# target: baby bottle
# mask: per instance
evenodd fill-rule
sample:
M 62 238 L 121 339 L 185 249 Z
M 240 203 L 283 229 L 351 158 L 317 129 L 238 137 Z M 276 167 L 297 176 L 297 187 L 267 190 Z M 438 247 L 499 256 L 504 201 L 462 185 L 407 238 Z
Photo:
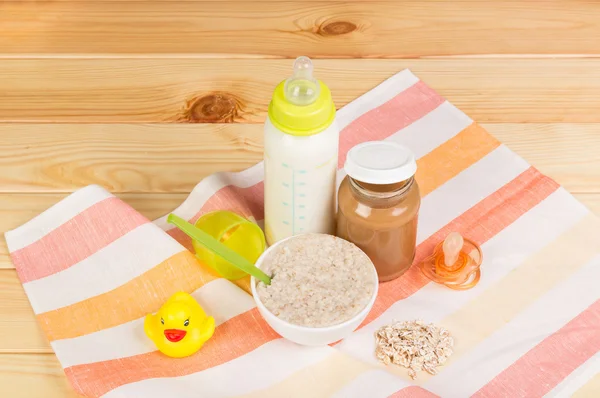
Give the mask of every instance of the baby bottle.
M 313 76 L 313 66 L 310 58 L 302 56 L 295 60 L 293 75 L 276 87 L 270 104 L 264 130 L 265 204 L 265 231 L 267 242 L 272 244 L 280 240 L 297 234 L 308 233 L 322 233 L 333 234 L 335 230 L 335 211 L 336 175 L 338 159 L 339 129 L 335 120 L 335 109 L 329 88 Z

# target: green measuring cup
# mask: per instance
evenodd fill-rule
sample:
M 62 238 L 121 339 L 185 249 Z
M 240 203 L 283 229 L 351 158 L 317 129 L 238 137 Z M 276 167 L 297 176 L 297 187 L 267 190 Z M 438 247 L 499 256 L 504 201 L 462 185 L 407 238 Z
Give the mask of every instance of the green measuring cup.
M 204 247 L 239 269 L 268 285 L 271 283 L 271 278 L 240 254 L 226 246 L 212 236 L 183 219 L 173 214 L 169 214 L 167 218 L 167 222 L 176 226 L 192 239 L 199 243 Z

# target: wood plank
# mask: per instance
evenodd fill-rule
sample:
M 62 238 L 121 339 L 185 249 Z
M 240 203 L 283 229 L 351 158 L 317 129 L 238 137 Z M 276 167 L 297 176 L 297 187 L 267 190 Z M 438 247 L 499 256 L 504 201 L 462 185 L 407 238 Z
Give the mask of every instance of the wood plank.
M 236 171 L 246 169 L 262 159 L 262 127 L 258 125 L 245 126 L 235 125 L 64 125 L 50 124 L 46 125 L 0 124 L 0 191 L 9 192 L 31 191 L 60 192 L 70 191 L 95 182 L 113 192 L 190 192 L 193 187 L 206 176 L 223 170 Z
M 87 59 L 5 59 L 0 62 L 0 91 L 3 99 L 0 103 L 0 122 L 170 122 L 190 123 L 240 122 L 263 123 L 274 86 L 290 74 L 291 60 L 211 59 Z M 455 105 L 480 122 L 600 122 L 600 59 L 487 59 L 369 60 L 316 60 L 316 75 L 330 86 L 337 107 L 341 107 L 404 68 L 409 68 Z
M 13 229 L 23 224 L 55 204 L 68 195 L 68 193 L 51 193 L 47 194 L 33 193 L 21 193 L 17 194 L 3 194 L 0 198 L 0 234 L 3 236 L 5 232 Z M 141 193 L 127 194 L 117 193 L 116 195 L 133 207 L 147 218 L 153 220 L 164 215 L 178 207 L 187 197 L 188 193 L 174 194 L 163 194 Z M 0 269 L 5 268 L 13 268 L 5 241 L 2 237 L 0 240 Z
M 37 352 L 48 353 L 52 351 L 34 316 L 28 300 L 14 269 L 0 269 L 0 337 L 0 353 L 8 353 Z M 600 194 L 576 194 L 575 196 L 586 205 L 596 214 L 600 216 Z M 5 263 L 4 266 L 13 266 Z
M 570 191 L 578 193 L 593 192 L 600 192 L 600 124 L 484 124 L 483 126 L 498 139 L 545 174 L 553 178 Z
M 568 2 L 555 0 L 527 2 L 517 0 L 477 1 L 400 1 L 332 2 L 323 0 L 305 2 L 295 1 L 275 2 L 229 1 L 155 1 L 81 2 L 46 1 L 42 2 L 5 1 L 0 4 L 0 51 L 5 54 L 177 54 L 232 55 L 246 57 L 294 57 L 298 54 L 329 58 L 352 57 L 413 57 L 458 55 L 505 54 L 598 54 L 597 38 L 600 34 L 600 25 L 596 22 L 600 7 L 599 2 Z
M 0 391 L 3 397 L 18 398 L 30 398 L 34 397 L 55 398 L 73 398 L 82 397 L 73 390 L 70 386 L 59 363 L 54 354 L 29 354 L 25 355 L 9 354 L 0 354 Z
M 50 125 L 0 124 L 0 191 L 7 192 L 33 191 L 40 192 L 67 192 L 92 183 L 101 185 L 112 192 L 190 192 L 194 186 L 206 176 L 219 171 L 237 171 L 245 169 L 262 160 L 262 125 L 100 125 Z
M 182 124 L 129 125 L 113 124 L 0 124 L 0 192 L 69 192 L 89 184 L 98 184 L 115 193 L 144 192 L 188 193 L 206 176 L 219 171 L 237 171 L 242 170 L 262 160 L 262 126 L 254 124 L 206 124 L 202 125 Z M 573 192 L 600 192 L 600 124 L 483 124 L 487 129 L 509 147 Z M 32 215 L 33 210 L 25 207 L 24 214 L 11 221 L 13 227 Z M 3 207 L 13 212 L 21 206 L 21 202 Z M 37 212 L 45 207 L 34 206 Z M 12 219 L 11 212 L 6 219 Z
M 19 280 L 15 270 L 2 269 L 0 272 L 0 319 L 0 337 L 0 353 L 37 353 L 41 352 L 48 353 L 53 352 L 35 317 L 29 301 Z

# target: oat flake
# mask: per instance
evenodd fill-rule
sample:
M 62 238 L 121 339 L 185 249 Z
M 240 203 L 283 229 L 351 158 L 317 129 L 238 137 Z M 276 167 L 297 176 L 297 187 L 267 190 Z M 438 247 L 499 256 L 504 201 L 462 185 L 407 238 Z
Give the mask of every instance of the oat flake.
M 431 324 L 425 324 L 422 320 L 398 322 L 382 327 L 375 333 L 376 343 L 376 349 L 375 354 L 378 360 L 387 365 L 394 364 L 408 368 L 408 375 L 415 380 L 418 371 L 425 371 L 433 375 L 437 374 L 436 367 L 444 363 L 452 354 L 452 348 L 455 342 L 447 330 Z

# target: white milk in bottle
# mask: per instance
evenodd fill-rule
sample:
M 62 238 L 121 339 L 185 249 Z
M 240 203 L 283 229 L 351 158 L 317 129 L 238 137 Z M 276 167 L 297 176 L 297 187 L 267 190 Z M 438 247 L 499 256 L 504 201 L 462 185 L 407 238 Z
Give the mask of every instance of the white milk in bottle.
M 282 239 L 301 233 L 335 233 L 335 212 L 336 174 L 338 159 L 339 129 L 335 120 L 335 109 L 329 88 L 313 77 L 313 66 L 309 57 L 300 57 L 295 60 L 293 75 L 276 87 L 269 108 L 264 133 L 265 199 L 265 231 L 268 244 L 272 244 Z

